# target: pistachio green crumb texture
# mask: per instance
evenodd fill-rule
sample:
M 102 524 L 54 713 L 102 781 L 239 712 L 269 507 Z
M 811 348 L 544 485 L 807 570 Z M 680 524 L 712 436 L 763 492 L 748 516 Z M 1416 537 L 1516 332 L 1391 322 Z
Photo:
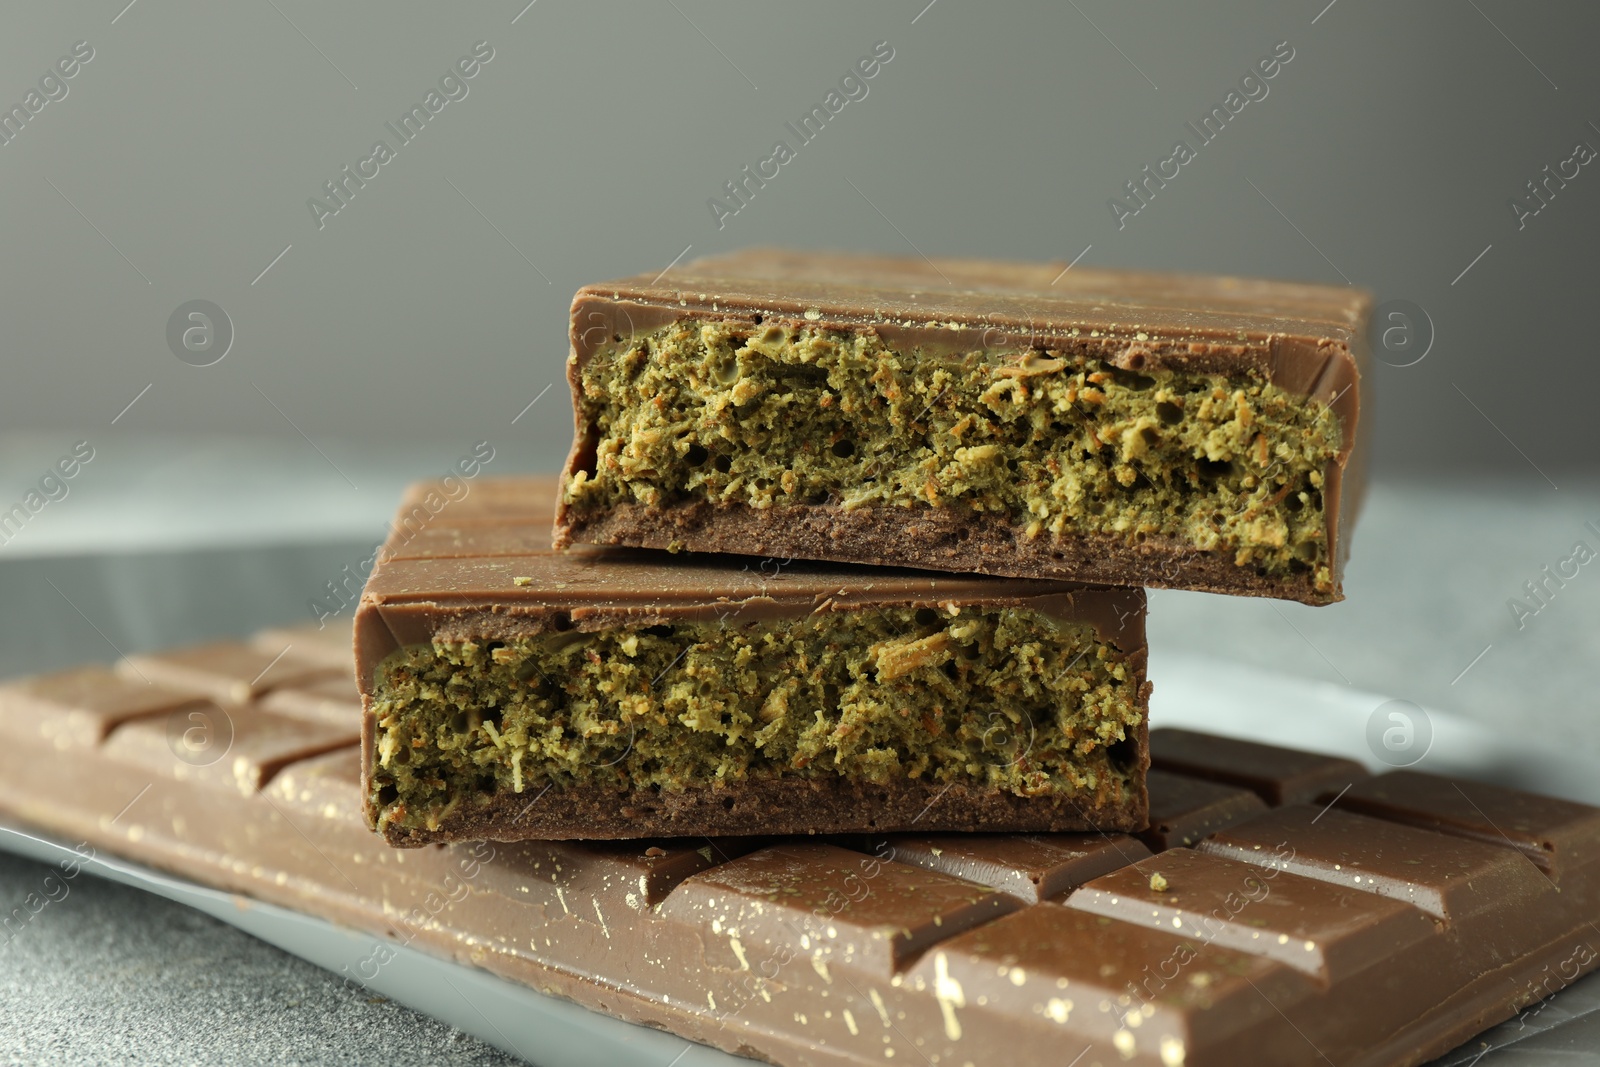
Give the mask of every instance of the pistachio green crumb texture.
M 684 789 L 774 776 L 838 776 L 880 783 L 906 778 L 987 786 L 1025 796 L 1091 795 L 1100 787 L 1130 781 L 1133 738 L 1142 719 L 1137 678 L 1122 653 L 1086 625 L 1063 623 L 1024 609 L 905 609 L 835 611 L 743 624 L 683 623 L 632 630 L 550 632 L 504 642 L 451 641 L 399 649 L 380 665 L 375 681 L 376 767 L 372 786 L 381 824 L 434 829 L 455 806 L 506 792 L 537 794 L 546 785 Z
M 570 481 L 566 501 L 579 509 L 700 499 L 758 507 L 829 502 L 844 506 L 950 506 L 1003 515 L 1029 535 L 1115 535 L 1133 544 L 1158 534 L 1204 550 L 1232 552 L 1236 564 L 1266 575 L 1309 574 L 1318 591 L 1332 590 L 1322 495 L 1324 471 L 1342 444 L 1338 418 L 1324 403 L 1279 389 L 1263 378 L 1163 371 L 1136 373 L 1062 351 L 982 352 L 940 359 L 913 358 L 886 348 L 874 332 L 686 320 L 596 354 L 582 369 L 582 414 L 599 435 L 594 463 Z

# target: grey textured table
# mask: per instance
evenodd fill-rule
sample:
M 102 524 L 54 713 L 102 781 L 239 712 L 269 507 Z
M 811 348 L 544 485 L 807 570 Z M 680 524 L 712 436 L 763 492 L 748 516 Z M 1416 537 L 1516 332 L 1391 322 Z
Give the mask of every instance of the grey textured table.
M 1486 724 L 1543 736 L 1600 759 L 1600 717 L 1591 713 L 1600 670 L 1600 557 L 1557 585 L 1542 569 L 1570 558 L 1578 540 L 1599 552 L 1600 485 L 1562 482 L 1558 492 L 1531 474 L 1519 482 L 1435 486 L 1379 485 L 1356 538 L 1346 603 L 1325 609 L 1177 593 L 1152 594 L 1151 643 L 1351 685 L 1454 711 Z M 249 1063 L 408 1062 L 463 1064 L 515 1062 L 498 1052 L 402 1007 L 345 990 L 325 973 L 186 908 L 85 877 L 0 948 L 0 1060 L 7 1062 Z M 11 675 L 113 656 L 112 645 L 125 652 L 308 618 L 305 601 L 369 547 L 358 540 L 329 544 L 0 560 L 0 673 Z M 44 867 L 0 855 L 0 906 L 7 910 L 41 885 Z M 1538 611 L 1519 622 L 1508 603 L 1514 596 Z M 1524 583 L 1545 582 L 1546 605 L 1529 598 Z

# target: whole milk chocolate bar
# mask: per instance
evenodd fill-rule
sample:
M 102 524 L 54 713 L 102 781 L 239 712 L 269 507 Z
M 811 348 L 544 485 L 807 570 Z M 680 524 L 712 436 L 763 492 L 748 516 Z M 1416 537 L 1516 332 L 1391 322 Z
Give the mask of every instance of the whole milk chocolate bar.
M 1357 290 L 1228 278 L 1126 273 L 1046 264 L 914 259 L 756 250 L 693 261 L 675 270 L 586 286 L 572 303 L 570 376 L 577 432 L 565 475 L 556 541 L 746 553 L 1330 602 L 1338 599 L 1364 458 L 1358 410 L 1369 298 Z
M 1403 1067 L 1426 1061 L 1567 985 L 1600 961 L 1592 918 L 1600 904 L 1600 809 L 1406 770 L 1370 778 L 1349 761 L 1184 732 L 1153 732 L 1152 806 L 1161 825 L 1145 834 L 922 834 L 515 843 L 466 842 L 419 850 L 391 849 L 367 828 L 362 809 L 359 706 L 348 666 L 309 635 L 270 634 L 253 645 L 229 643 L 27 680 L 0 687 L 0 812 L 6 818 L 219 887 L 369 931 L 616 1016 L 781 1065 L 896 1064 Z M 368 982 L 384 964 L 382 950 L 350 961 L 344 977 Z
M 356 677 L 363 694 L 365 791 L 369 820 L 394 845 L 458 839 L 609 838 L 899 830 L 1130 830 L 1146 825 L 1147 697 L 1143 591 L 719 555 L 688 558 L 629 549 L 550 550 L 554 478 L 478 480 L 454 503 L 432 482 L 410 490 L 361 597 L 355 625 Z

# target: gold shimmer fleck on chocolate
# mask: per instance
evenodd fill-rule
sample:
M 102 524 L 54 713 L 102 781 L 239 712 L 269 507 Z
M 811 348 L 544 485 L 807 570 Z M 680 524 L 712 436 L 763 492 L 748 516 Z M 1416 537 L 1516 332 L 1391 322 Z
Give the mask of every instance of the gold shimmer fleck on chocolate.
M 1231 279 L 1078 271 L 1063 275 L 1058 265 L 911 260 L 759 250 L 695 261 L 658 279 L 639 277 L 588 286 L 573 301 L 570 377 L 577 414 L 576 443 L 565 474 L 556 540 L 706 551 L 750 551 L 814 559 L 1284 597 L 1320 604 L 1340 599 L 1340 574 L 1357 485 L 1345 476 L 1360 469 L 1358 402 L 1367 296 L 1350 290 Z

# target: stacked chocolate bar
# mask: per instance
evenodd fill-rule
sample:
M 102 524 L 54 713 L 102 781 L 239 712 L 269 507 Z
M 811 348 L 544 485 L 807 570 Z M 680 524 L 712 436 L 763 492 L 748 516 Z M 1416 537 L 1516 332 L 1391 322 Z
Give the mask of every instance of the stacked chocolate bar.
M 1335 601 L 1353 513 L 1364 299 L 1345 290 L 998 264 L 754 252 L 582 290 L 571 323 L 577 438 L 564 477 L 489 479 L 410 490 L 367 585 L 352 635 L 329 629 L 271 632 L 0 685 L 0 817 L 427 950 L 620 1017 L 778 1064 L 1416 1065 L 1600 965 L 1591 919 L 1600 897 L 1600 809 L 1406 770 L 1376 777 L 1346 759 L 1147 725 L 1144 586 Z
M 423 485 L 405 505 L 366 589 L 357 621 L 357 673 L 366 701 L 367 815 L 391 843 L 776 833 L 1141 830 L 1148 822 L 1144 586 L 1336 601 L 1349 521 L 1365 296 L 1345 290 L 1226 279 L 1114 274 L 1039 266 L 754 251 L 582 289 L 573 304 L 569 372 L 576 415 L 575 443 L 559 488 L 540 481 L 486 483 L 435 517 Z
M 1143 592 L 1045 582 L 774 559 L 582 547 L 550 549 L 554 478 L 485 480 L 421 530 L 397 522 L 366 587 L 356 621 L 356 673 L 364 693 L 368 814 L 375 827 L 397 846 L 442 841 L 862 832 L 917 828 L 961 830 L 1135 830 L 1145 825 L 1146 701 Z M 401 515 L 437 490 L 426 484 L 413 488 Z

